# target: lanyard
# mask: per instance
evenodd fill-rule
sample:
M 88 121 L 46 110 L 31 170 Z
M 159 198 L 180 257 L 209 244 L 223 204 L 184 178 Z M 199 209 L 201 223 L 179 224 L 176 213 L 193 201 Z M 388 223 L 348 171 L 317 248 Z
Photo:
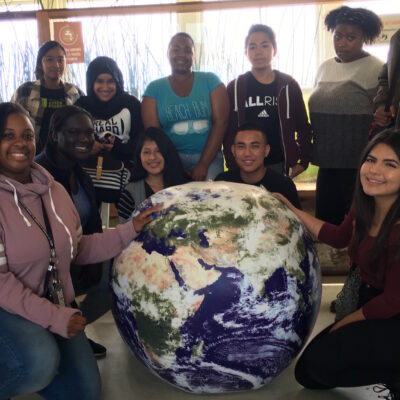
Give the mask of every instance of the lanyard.
M 40 229 L 47 239 L 50 247 L 50 256 L 49 265 L 46 274 L 44 286 L 44 296 L 47 297 L 49 291 L 49 287 L 50 277 L 52 282 L 59 282 L 58 276 L 58 272 L 55 265 L 56 255 L 54 241 L 52 232 L 47 213 L 45 208 L 43 202 L 42 198 L 40 198 L 42 207 L 43 216 L 45 223 L 45 228 L 42 225 L 28 207 L 19 200 L 20 205 L 29 215 L 33 221 Z

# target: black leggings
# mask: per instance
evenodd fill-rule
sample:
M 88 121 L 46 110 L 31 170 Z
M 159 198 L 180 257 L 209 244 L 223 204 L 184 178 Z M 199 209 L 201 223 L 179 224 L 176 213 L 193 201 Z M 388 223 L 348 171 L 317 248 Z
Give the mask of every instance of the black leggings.
M 364 320 L 349 324 L 329 334 L 331 325 L 318 334 L 305 349 L 297 363 L 295 370 L 296 380 L 305 387 L 311 389 L 330 389 L 336 387 L 349 387 L 362 386 L 379 383 L 383 383 L 400 388 L 400 315 L 390 319 L 380 320 Z
M 315 213 L 316 217 L 330 223 L 338 225 L 343 221 L 351 205 L 354 188 L 354 184 L 357 173 L 357 169 L 340 169 L 320 168 L 318 172 L 316 186 L 316 209 Z

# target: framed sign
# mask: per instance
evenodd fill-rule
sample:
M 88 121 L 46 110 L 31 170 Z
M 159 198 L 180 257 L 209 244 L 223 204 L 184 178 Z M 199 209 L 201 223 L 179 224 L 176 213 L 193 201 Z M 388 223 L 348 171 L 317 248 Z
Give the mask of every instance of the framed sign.
M 67 64 L 78 63 L 84 63 L 84 53 L 82 31 L 82 27 L 81 22 L 77 21 L 78 22 L 53 22 L 54 34 L 54 39 L 62 44 L 66 51 Z

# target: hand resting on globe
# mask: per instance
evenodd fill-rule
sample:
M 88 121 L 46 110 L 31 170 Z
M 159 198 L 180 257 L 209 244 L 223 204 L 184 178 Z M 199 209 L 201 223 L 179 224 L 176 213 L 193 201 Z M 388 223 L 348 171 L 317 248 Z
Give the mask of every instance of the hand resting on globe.
M 144 225 L 145 225 L 151 221 L 158 215 L 158 210 L 159 212 L 162 208 L 163 205 L 164 204 L 160 203 L 155 206 L 150 208 L 143 211 L 134 218 L 132 220 L 133 225 L 136 232 L 138 233 L 143 229 Z

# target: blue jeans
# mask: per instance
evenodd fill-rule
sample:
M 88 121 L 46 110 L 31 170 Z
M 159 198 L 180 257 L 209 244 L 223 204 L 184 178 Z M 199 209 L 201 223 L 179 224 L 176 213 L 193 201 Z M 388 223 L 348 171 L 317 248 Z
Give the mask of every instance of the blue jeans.
M 220 173 L 224 172 L 224 163 L 223 158 L 222 151 L 219 151 L 209 166 L 207 173 L 206 180 L 212 180 Z M 186 171 L 192 171 L 199 161 L 202 153 L 188 154 L 190 153 L 179 153 L 181 160 Z
M 100 393 L 101 385 L 100 376 L 96 361 L 86 337 L 83 332 L 71 339 L 66 339 L 52 333 L 38 325 L 31 322 L 17 315 L 11 314 L 0 308 L 0 400 L 6 399 L 14 396 L 33 393 L 39 393 L 44 399 L 61 400 L 98 400 Z

